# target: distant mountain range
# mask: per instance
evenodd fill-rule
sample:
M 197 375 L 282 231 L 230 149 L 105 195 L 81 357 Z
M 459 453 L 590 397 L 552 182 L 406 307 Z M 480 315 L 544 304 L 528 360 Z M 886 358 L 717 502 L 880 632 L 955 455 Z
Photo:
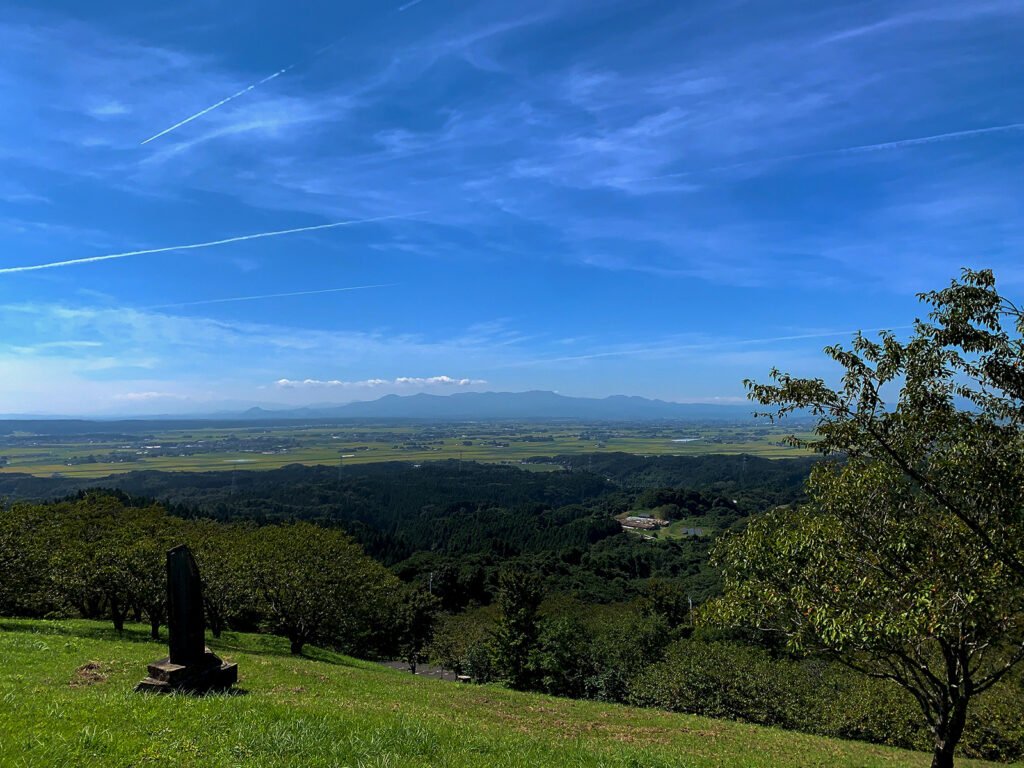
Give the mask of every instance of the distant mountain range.
M 389 419 L 454 421 L 521 420 L 649 421 L 665 420 L 710 421 L 739 423 L 752 421 L 752 407 L 748 405 L 686 404 L 622 395 L 599 398 L 570 397 L 547 391 L 522 392 L 465 392 L 444 396 L 421 394 L 406 396 L 388 395 L 375 400 L 338 405 L 330 404 L 293 408 L 253 407 L 243 411 L 223 411 L 201 414 L 126 416 L 107 415 L 98 417 L 0 415 L 0 435 L 22 432 L 33 434 L 136 434 L 164 429 L 229 428 L 240 424 L 263 425 L 286 422 L 295 424 L 356 419 Z
M 238 416 L 245 419 L 291 419 L 314 418 L 344 419 L 353 418 L 395 418 L 461 420 L 510 419 L 531 419 L 652 420 L 670 419 L 739 421 L 751 418 L 752 407 L 744 405 L 729 405 L 676 403 L 634 396 L 617 395 L 604 398 L 569 397 L 548 391 L 522 392 L 466 392 L 443 396 L 422 393 L 408 396 L 388 395 L 372 401 L 364 401 L 335 406 L 320 406 L 283 410 L 251 408 Z

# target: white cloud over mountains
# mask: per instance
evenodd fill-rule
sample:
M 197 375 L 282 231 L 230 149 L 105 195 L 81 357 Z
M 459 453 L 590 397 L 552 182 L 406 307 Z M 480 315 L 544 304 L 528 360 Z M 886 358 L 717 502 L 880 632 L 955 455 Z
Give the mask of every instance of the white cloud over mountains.
M 113 400 L 135 402 L 141 402 L 166 399 L 175 400 L 184 400 L 188 398 L 184 395 L 166 392 L 148 391 L 143 392 L 132 392 L 116 394 L 113 396 Z
M 287 389 L 310 388 L 375 388 L 389 386 L 416 388 L 435 386 L 451 386 L 462 387 L 486 384 L 486 380 L 465 378 L 456 378 L 445 375 L 429 377 L 398 377 L 394 379 L 370 379 L 359 381 L 321 380 L 310 379 L 300 380 L 281 379 L 275 382 L 276 386 Z

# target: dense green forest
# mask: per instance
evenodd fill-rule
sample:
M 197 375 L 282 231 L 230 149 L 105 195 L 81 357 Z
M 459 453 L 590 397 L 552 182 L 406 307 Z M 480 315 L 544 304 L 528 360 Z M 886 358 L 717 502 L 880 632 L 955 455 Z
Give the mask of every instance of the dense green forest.
M 571 593 L 594 603 L 636 598 L 650 577 L 674 581 L 698 603 L 717 591 L 717 577 L 707 565 L 710 537 L 649 541 L 624 533 L 613 516 L 631 509 L 663 508 L 662 514 L 697 521 L 720 530 L 742 525 L 749 515 L 798 499 L 811 462 L 807 459 L 775 460 L 741 456 L 641 457 L 619 453 L 548 459 L 567 469 L 531 473 L 512 466 L 441 460 L 416 466 L 401 462 L 334 467 L 293 465 L 278 470 L 194 473 L 146 471 L 114 476 L 99 482 L 11 475 L 0 476 L 0 494 L 29 501 L 75 496 L 91 484 L 114 489 L 132 498 L 157 500 L 178 517 L 259 523 L 302 520 L 343 528 L 373 557 L 396 571 L 404 580 L 430 586 L 449 610 L 491 601 L 496 593 L 498 572 L 511 565 L 541 574 L 550 593 Z M 656 493 L 688 490 L 678 504 L 668 505 Z

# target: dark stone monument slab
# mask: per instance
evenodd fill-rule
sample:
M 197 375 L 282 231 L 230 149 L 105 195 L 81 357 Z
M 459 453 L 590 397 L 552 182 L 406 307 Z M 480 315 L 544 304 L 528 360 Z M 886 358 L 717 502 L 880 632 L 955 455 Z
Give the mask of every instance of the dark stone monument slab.
M 174 664 L 187 666 L 201 662 L 205 652 L 205 626 L 200 577 L 197 565 L 188 547 L 181 545 L 167 552 L 169 659 Z
M 197 565 L 188 547 L 181 544 L 167 552 L 167 566 L 169 655 L 148 665 L 149 676 L 136 686 L 136 691 L 151 692 L 170 692 L 175 691 L 199 693 L 228 688 L 237 681 L 237 665 L 223 662 L 205 646 L 205 622 L 200 579 Z

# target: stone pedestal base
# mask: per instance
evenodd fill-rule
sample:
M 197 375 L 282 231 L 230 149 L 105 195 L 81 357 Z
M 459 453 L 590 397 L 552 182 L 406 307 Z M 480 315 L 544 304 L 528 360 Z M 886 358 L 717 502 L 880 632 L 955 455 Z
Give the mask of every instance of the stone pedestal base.
M 178 692 L 203 693 L 213 690 L 225 690 L 237 681 L 237 664 L 225 663 L 207 648 L 201 662 L 188 665 L 173 664 L 168 657 L 159 660 L 148 665 L 149 676 L 136 685 L 135 691 L 140 692 L 163 693 Z

